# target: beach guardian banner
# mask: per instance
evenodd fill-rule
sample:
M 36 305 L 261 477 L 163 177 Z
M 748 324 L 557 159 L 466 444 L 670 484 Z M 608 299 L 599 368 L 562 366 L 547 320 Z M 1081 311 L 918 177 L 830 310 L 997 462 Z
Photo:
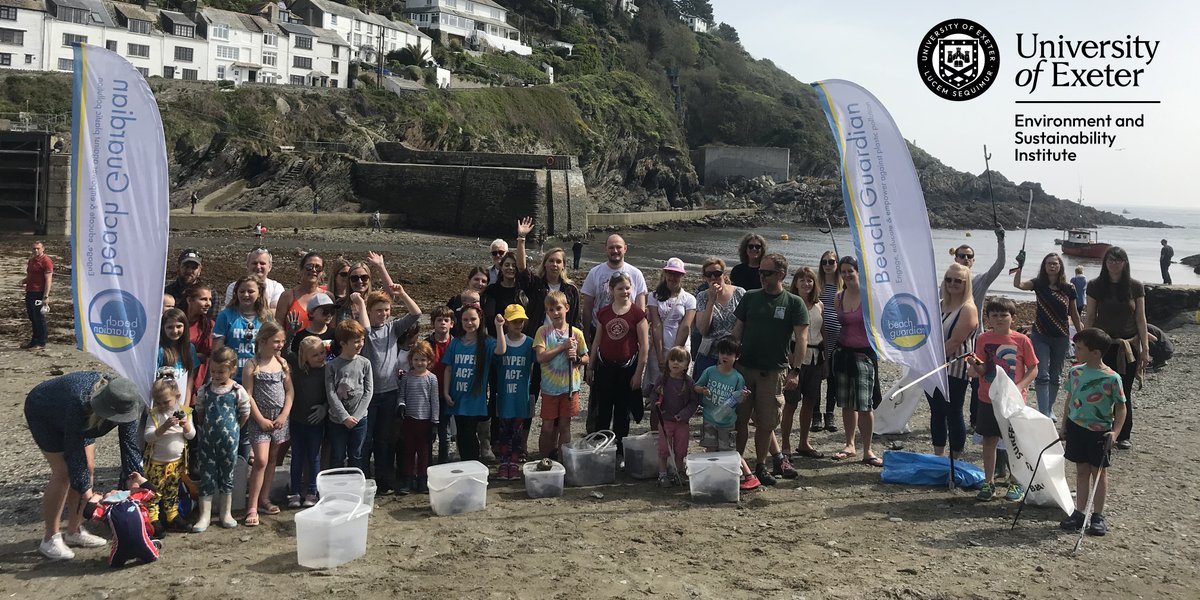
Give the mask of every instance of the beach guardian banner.
M 871 345 L 881 358 L 908 366 L 911 373 L 920 377 L 945 363 L 940 320 L 938 285 L 931 235 L 923 193 L 906 142 L 887 110 L 871 93 L 856 84 L 841 80 L 827 80 L 813 83 L 837 143 L 842 160 L 842 186 L 845 209 L 858 256 L 860 282 L 865 297 L 862 307 Z M 921 382 L 926 392 L 932 394 L 935 389 L 948 390 L 945 371 Z
M 156 367 L 167 246 L 169 209 L 167 160 L 163 130 L 157 103 L 142 75 L 118 54 L 95 46 L 81 45 L 74 48 L 72 199 L 71 208 L 72 281 L 77 347 L 96 356 L 120 374 L 133 380 L 148 398 Z

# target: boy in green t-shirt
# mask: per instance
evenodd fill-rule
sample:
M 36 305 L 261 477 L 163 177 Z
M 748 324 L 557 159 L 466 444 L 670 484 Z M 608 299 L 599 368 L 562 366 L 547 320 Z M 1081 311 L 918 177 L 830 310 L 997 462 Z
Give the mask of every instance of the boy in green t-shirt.
M 702 372 L 694 390 L 701 395 L 701 402 L 704 407 L 701 440 L 700 444 L 707 452 L 726 451 L 736 451 L 736 436 L 737 404 L 746 401 L 750 393 L 746 387 L 744 377 L 733 367 L 741 354 L 741 345 L 734 337 L 727 336 L 716 343 L 718 363 Z M 761 484 L 744 459 L 740 457 L 742 475 L 740 489 L 746 491 L 758 488 Z
M 1090 490 L 1095 479 L 1094 509 L 1087 531 L 1090 535 L 1102 536 L 1107 532 L 1103 512 L 1107 489 L 1108 448 L 1114 443 L 1126 416 L 1126 401 L 1120 376 L 1101 361 L 1113 342 L 1109 335 L 1099 328 L 1086 328 L 1076 334 L 1074 340 L 1077 358 L 1084 362 L 1070 368 L 1063 388 L 1067 396 L 1064 406 L 1063 425 L 1060 437 L 1065 440 L 1065 459 L 1076 464 L 1077 476 L 1076 508 L 1072 515 L 1060 523 L 1061 529 L 1078 532 L 1084 525 L 1087 497 L 1084 490 Z

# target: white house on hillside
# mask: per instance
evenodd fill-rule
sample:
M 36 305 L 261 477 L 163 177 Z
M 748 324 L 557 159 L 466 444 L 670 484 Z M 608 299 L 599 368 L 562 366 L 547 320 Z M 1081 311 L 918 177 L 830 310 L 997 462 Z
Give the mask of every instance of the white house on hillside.
M 680 17 L 693 32 L 700 33 L 707 33 L 710 27 L 709 22 L 700 17 L 686 14 L 681 14 Z
M 333 30 L 350 44 L 350 55 L 347 60 L 354 59 L 370 63 L 377 62 L 376 50 L 381 50 L 385 54 L 412 45 L 431 53 L 432 39 L 410 24 L 389 19 L 379 14 L 367 14 L 355 8 L 329 0 L 297 0 L 290 5 L 290 12 L 310 27 Z
M 641 10 L 637 5 L 635 0 L 616 0 L 615 7 L 618 10 L 629 14 L 631 17 L 636 15 Z
M 163 33 L 162 44 L 163 67 L 160 75 L 167 79 L 199 80 L 208 68 L 208 41 L 200 36 L 195 22 L 185 14 L 166 10 L 159 10 L 159 27 Z
M 45 6 L 42 0 L 0 0 L 0 68 L 31 69 L 44 69 L 43 24 L 45 17 Z
M 405 0 L 405 12 L 411 22 L 419 28 L 437 36 L 446 44 L 455 39 L 466 46 L 479 49 L 486 48 L 528 56 L 532 54 L 532 48 L 522 43 L 519 30 L 507 23 L 507 9 L 491 0 Z

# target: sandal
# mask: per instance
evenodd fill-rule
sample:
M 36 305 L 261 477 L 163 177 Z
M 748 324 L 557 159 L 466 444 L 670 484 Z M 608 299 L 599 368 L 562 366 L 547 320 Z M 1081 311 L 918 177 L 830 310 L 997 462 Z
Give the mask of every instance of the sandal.
M 259 516 L 257 512 L 249 512 L 245 517 L 243 522 L 245 526 L 250 527 L 255 527 L 260 524 L 259 520 Z
M 794 456 L 804 457 L 811 458 L 824 458 L 825 455 L 821 452 L 813 448 L 804 449 L 798 450 L 794 453 Z
M 843 450 L 836 453 L 832 456 L 832 460 L 838 461 L 845 460 L 856 456 L 856 452 L 848 452 Z
M 865 465 L 876 467 L 883 467 L 883 461 L 880 457 L 872 455 L 873 456 L 864 457 L 861 462 Z
M 282 511 L 278 506 L 268 502 L 267 504 L 262 504 L 258 507 L 262 514 L 270 515 L 274 515 L 278 514 Z

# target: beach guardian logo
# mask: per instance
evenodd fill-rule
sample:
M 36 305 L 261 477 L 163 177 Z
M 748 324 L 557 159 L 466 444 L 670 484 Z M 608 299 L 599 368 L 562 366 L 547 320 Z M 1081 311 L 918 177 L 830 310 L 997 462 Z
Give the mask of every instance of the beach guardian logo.
M 104 348 L 113 352 L 124 352 L 136 346 L 146 332 L 147 315 L 143 306 L 131 293 L 118 289 L 109 289 L 96 293 L 88 307 L 88 322 L 95 339 Z
M 920 348 L 929 340 L 930 326 L 929 314 L 924 304 L 914 295 L 903 293 L 896 295 L 887 302 L 883 308 L 881 322 L 883 335 L 891 346 L 903 352 L 911 352 Z
M 999 72 L 1000 56 L 995 38 L 982 25 L 967 19 L 958 18 L 944 21 L 933 27 L 923 38 L 918 49 L 917 60 L 918 73 L 929 90 L 946 100 L 957 101 L 969 100 L 987 91 L 996 80 Z

